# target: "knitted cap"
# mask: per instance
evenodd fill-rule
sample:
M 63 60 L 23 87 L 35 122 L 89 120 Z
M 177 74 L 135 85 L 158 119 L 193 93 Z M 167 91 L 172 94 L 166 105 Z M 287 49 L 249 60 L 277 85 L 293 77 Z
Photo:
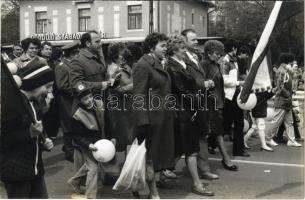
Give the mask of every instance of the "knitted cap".
M 22 80 L 22 84 L 20 88 L 26 91 L 30 91 L 35 89 L 52 81 L 54 81 L 54 73 L 52 69 L 48 66 L 47 62 L 37 57 L 36 57 L 30 61 L 27 65 L 20 69 L 19 74 Z

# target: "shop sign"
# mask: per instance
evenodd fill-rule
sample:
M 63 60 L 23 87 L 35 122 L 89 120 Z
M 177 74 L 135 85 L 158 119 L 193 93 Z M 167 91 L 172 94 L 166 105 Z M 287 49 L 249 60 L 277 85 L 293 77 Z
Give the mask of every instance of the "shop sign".
M 37 38 L 41 40 L 42 41 L 53 41 L 70 40 L 80 40 L 83 33 L 67 33 L 57 34 L 53 33 L 51 34 L 36 34 L 31 37 L 33 38 Z M 102 38 L 106 38 L 106 33 L 100 33 Z

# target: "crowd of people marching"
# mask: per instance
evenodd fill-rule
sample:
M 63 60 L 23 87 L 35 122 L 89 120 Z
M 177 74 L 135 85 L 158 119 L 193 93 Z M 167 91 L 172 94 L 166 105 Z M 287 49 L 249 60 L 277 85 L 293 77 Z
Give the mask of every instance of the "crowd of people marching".
M 176 179 L 175 166 L 183 154 L 193 184 L 190 189 L 194 193 L 205 196 L 213 196 L 214 192 L 209 189 L 207 184 L 203 184 L 201 179 L 219 179 L 210 167 L 208 161 L 209 154 L 215 154 L 217 146 L 222 157 L 222 166 L 229 171 L 238 171 L 239 167 L 232 162 L 228 147 L 225 142 L 224 135 L 228 134 L 233 143 L 233 156 L 250 156 L 246 149 L 249 149 L 248 139 L 258 135 L 261 143 L 261 150 L 271 152 L 274 146 L 283 141 L 283 131 L 287 136 L 287 147 L 299 147 L 302 139 L 298 130 L 298 114 L 294 108 L 292 96 L 297 89 L 302 73 L 298 67 L 294 55 L 287 52 L 280 55 L 280 65 L 274 69 L 273 87 L 266 90 L 254 91 L 257 99 L 256 105 L 250 112 L 242 110 L 237 104 L 238 96 L 245 82 L 253 49 L 246 45 L 240 46 L 234 39 L 228 39 L 223 43 L 216 40 L 209 40 L 199 49 L 195 29 L 186 29 L 179 35 L 167 36 L 161 33 L 151 33 L 145 39 L 142 46 L 132 43 L 124 43 L 118 42 L 109 44 L 106 55 L 104 55 L 100 35 L 94 31 L 85 32 L 79 40 L 61 47 L 54 47 L 48 42 L 42 42 L 36 38 L 27 38 L 14 46 L 14 50 L 7 64 L 17 84 L 35 122 L 26 115 L 19 116 L 2 126 L 1 143 L 1 179 L 4 184 L 9 198 L 48 198 L 47 189 L 44 179 L 44 169 L 41 154 L 43 150 L 50 150 L 53 146 L 52 141 L 56 136 L 60 128 L 64 136 L 63 150 L 67 160 L 74 162 L 75 175 L 67 181 L 76 196 L 87 198 L 96 198 L 102 166 L 91 154 L 98 149 L 93 143 L 103 138 L 108 139 L 114 143 L 117 152 L 126 152 L 136 137 L 140 143 L 145 140 L 146 150 L 146 180 L 150 192 L 148 198 L 160 199 L 158 188 L 172 188 L 171 179 Z M 272 120 L 267 119 L 267 106 L 274 109 Z M 132 191 L 136 199 L 140 197 L 138 191 Z M 252 126 L 245 129 L 247 122 Z M 116 179 L 119 174 L 111 177 Z

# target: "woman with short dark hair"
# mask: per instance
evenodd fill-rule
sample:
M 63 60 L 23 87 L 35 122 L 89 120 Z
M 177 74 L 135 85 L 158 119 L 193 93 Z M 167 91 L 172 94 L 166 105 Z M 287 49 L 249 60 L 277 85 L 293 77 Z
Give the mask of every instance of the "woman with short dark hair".
M 167 97 L 171 92 L 171 80 L 169 74 L 164 68 L 162 64 L 166 51 L 166 43 L 168 38 L 164 34 L 158 33 L 152 33 L 147 36 L 144 42 L 144 49 L 145 53 L 141 58 L 134 66 L 132 70 L 133 76 L 133 87 L 134 101 L 133 106 L 135 118 L 135 135 L 138 139 L 140 143 L 145 140 L 147 151 L 147 180 L 150 191 L 149 198 L 159 198 L 159 194 L 156 185 L 155 174 L 165 169 L 169 169 L 174 167 L 174 149 L 173 114 L 166 106 L 165 102 Z

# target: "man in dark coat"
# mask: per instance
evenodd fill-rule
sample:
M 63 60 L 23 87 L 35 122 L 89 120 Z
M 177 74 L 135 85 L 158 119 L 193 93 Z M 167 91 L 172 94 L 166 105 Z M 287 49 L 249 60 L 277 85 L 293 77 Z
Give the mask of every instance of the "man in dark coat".
M 14 44 L 13 47 L 13 51 L 12 53 L 8 55 L 11 60 L 13 60 L 21 56 L 23 52 L 22 48 L 20 44 Z
M 71 127 L 70 123 L 72 102 L 73 100 L 72 90 L 69 77 L 70 73 L 70 63 L 73 58 L 77 55 L 79 51 L 78 49 L 79 41 L 74 42 L 66 45 L 61 48 L 64 52 L 64 57 L 61 62 L 55 68 L 55 82 L 59 98 L 59 115 L 62 129 L 64 136 L 64 143 L 63 150 L 65 153 L 67 160 L 73 162 L 73 154 L 72 137 L 73 133 L 71 131 Z
M 40 51 L 38 55 L 47 60 L 49 66 L 50 66 L 53 70 L 55 66 L 53 66 L 53 63 L 51 59 L 51 55 L 53 50 L 53 47 L 51 43 L 49 42 L 44 42 L 41 44 L 41 48 Z
M 83 34 L 80 41 L 81 43 L 80 45 L 81 49 L 78 56 L 71 61 L 71 75 L 70 73 L 71 86 L 74 87 L 77 83 L 82 82 L 92 89 L 94 95 L 101 95 L 101 90 L 105 90 L 110 84 L 110 82 L 106 81 L 106 66 L 103 55 L 102 51 L 102 47 L 101 43 L 100 36 L 96 31 L 91 31 Z
M 73 89 L 79 82 L 86 84 L 87 87 L 91 89 L 93 96 L 97 98 L 102 99 L 103 103 L 102 106 L 106 105 L 106 100 L 104 91 L 111 85 L 111 81 L 106 81 L 106 74 L 107 70 L 102 49 L 101 38 L 97 31 L 91 31 L 83 34 L 80 40 L 80 51 L 78 55 L 71 61 L 70 70 L 71 68 L 70 75 L 70 84 Z M 105 110 L 105 117 L 102 123 L 105 124 L 105 132 L 110 134 L 109 127 L 106 122 L 108 118 L 107 113 L 107 108 L 100 108 Z
M 192 29 L 186 29 L 181 33 L 185 38 L 187 49 L 185 56 L 185 62 L 191 74 L 196 82 L 196 87 L 197 91 L 201 91 L 203 95 L 206 89 L 213 86 L 213 81 L 206 80 L 205 73 L 203 70 L 202 65 L 198 58 L 198 55 L 195 53 L 197 48 L 198 43 L 197 38 L 196 32 Z M 202 178 L 211 179 L 215 179 L 219 178 L 219 176 L 210 172 L 210 168 L 208 162 L 208 158 L 206 138 L 206 134 L 208 133 L 208 129 L 206 119 L 206 112 L 203 108 L 202 111 L 197 112 L 197 117 L 201 118 L 202 124 L 202 136 L 200 140 L 200 150 L 198 156 L 198 166 L 200 174 Z M 205 105 L 202 97 L 203 105 Z

